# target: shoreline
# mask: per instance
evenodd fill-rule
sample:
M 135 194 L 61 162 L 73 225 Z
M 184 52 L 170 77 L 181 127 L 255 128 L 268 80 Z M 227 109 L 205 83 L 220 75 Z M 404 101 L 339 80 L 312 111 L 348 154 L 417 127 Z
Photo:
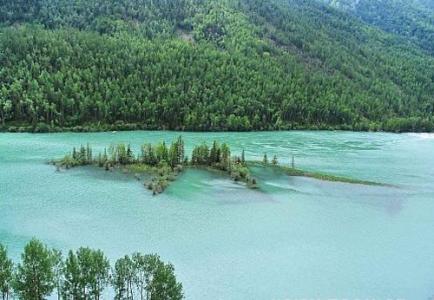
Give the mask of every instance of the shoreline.
M 62 125 L 50 124 L 42 122 L 32 124 L 25 121 L 11 121 L 0 124 L 0 132 L 23 133 L 49 133 L 72 132 L 82 133 L 91 132 L 133 131 L 163 131 L 186 132 L 252 132 L 275 131 L 292 131 L 296 130 L 303 131 L 337 131 L 360 132 L 376 132 L 399 133 L 434 133 L 434 120 L 418 117 L 419 118 L 406 117 L 402 118 L 398 117 L 394 117 L 386 120 L 378 121 L 370 121 L 348 124 L 329 124 L 325 123 L 319 124 L 292 123 L 289 121 L 284 124 L 265 124 L 259 127 L 245 127 L 231 128 L 224 126 L 220 127 L 198 126 L 187 126 L 183 125 L 171 126 L 167 126 L 163 124 L 146 124 L 139 122 L 129 122 L 121 120 L 117 120 L 110 124 L 100 121 L 92 121 L 83 123 L 79 125 L 67 124 Z M 391 125 L 392 121 L 401 122 L 399 125 Z
M 309 131 L 318 132 L 322 131 L 335 132 L 373 133 L 407 134 L 409 133 L 418 134 L 434 134 L 434 130 L 428 131 L 390 131 L 381 129 L 375 130 L 365 130 L 350 128 L 343 128 L 347 126 L 339 126 L 331 127 L 323 126 L 319 127 L 315 126 L 290 126 L 286 128 L 275 129 L 271 128 L 246 130 L 230 130 L 226 129 L 216 130 L 209 129 L 205 130 L 183 129 L 153 128 L 140 128 L 133 126 L 130 128 L 116 128 L 118 127 L 100 129 L 80 126 L 56 128 L 42 131 L 38 130 L 34 130 L 32 126 L 13 126 L 1 127 L 0 125 L 0 133 L 14 133 L 43 134 L 70 133 L 109 133 L 142 131 L 145 132 L 158 131 L 180 133 L 243 133 L 266 132 L 276 132 Z

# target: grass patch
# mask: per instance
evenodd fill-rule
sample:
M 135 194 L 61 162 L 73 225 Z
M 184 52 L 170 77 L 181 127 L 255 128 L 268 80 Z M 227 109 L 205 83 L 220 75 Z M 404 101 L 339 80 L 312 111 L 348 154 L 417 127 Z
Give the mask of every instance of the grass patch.
M 263 162 L 254 161 L 247 164 L 258 166 L 267 167 L 271 167 L 283 171 L 286 175 L 290 176 L 305 177 L 312 178 L 324 181 L 336 182 L 354 184 L 374 186 L 390 186 L 387 184 L 371 181 L 356 179 L 348 177 L 341 176 L 337 176 L 329 174 L 319 172 L 300 170 L 302 169 L 293 168 L 280 165 L 267 164 L 261 163 Z

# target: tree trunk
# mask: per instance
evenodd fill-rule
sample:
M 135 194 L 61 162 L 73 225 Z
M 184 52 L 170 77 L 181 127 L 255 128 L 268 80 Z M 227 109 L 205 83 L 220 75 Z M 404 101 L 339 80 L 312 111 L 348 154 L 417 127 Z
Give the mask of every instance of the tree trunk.
M 1 110 L 1 116 L 2 124 L 4 127 L 5 123 L 5 120 L 4 113 L 1 109 L 0 112 Z

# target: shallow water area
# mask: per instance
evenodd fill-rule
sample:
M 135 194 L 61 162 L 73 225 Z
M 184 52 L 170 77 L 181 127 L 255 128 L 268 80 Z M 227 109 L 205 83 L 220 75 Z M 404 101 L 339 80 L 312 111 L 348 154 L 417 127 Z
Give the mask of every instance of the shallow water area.
M 226 133 L 182 133 L 188 154 L 194 145 L 215 140 L 229 144 L 234 155 L 245 149 L 246 158 L 261 160 L 264 152 L 270 157 L 276 154 L 281 164 L 289 165 L 293 154 L 298 168 L 390 184 L 394 187 L 369 186 L 320 181 L 311 178 L 291 177 L 268 169 L 256 168 L 252 170 L 258 181 L 259 190 L 251 190 L 216 173 L 203 170 L 187 170 L 162 194 L 155 197 L 133 176 L 91 168 L 80 168 L 59 172 L 46 161 L 61 157 L 73 147 L 88 143 L 97 151 L 112 143 L 126 142 L 137 150 L 143 142 L 171 141 L 181 134 L 176 132 L 137 132 L 112 133 L 0 134 L 0 241 L 6 245 L 14 259 L 18 259 L 24 245 L 33 235 L 53 247 L 64 250 L 86 246 L 102 249 L 112 260 L 135 251 L 159 253 L 163 259 L 174 263 L 178 279 L 183 283 L 186 299 L 327 299 L 331 298 L 368 299 L 428 299 L 434 295 L 434 137 L 428 134 L 357 133 L 317 131 Z

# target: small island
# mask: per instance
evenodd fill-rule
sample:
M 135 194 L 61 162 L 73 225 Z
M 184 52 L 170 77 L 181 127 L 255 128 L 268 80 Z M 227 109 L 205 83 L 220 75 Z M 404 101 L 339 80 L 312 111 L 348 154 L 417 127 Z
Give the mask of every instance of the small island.
M 320 180 L 369 185 L 384 185 L 379 183 L 313 172 L 305 171 L 295 168 L 294 158 L 290 166 L 280 165 L 276 156 L 270 161 L 265 153 L 262 161 L 246 161 L 244 150 L 238 155 L 232 155 L 230 148 L 226 143 L 220 144 L 215 140 L 210 148 L 206 143 L 194 147 L 189 158 L 185 153 L 184 142 L 181 136 L 168 147 L 164 141 L 154 145 L 148 143 L 142 144 L 140 153 L 135 154 L 129 145 L 123 144 L 111 145 L 102 152 L 94 155 L 90 145 L 73 148 L 71 152 L 59 160 L 54 160 L 50 162 L 59 169 L 68 169 L 81 166 L 95 166 L 109 171 L 120 170 L 125 173 L 132 174 L 140 181 L 144 176 L 144 186 L 150 190 L 155 196 L 161 193 L 187 168 L 200 168 L 212 171 L 216 171 L 231 178 L 236 182 L 244 183 L 248 188 L 257 189 L 257 180 L 253 177 L 249 168 L 255 166 L 270 167 L 278 169 L 290 176 L 300 176 L 314 178 Z
M 148 143 L 141 146 L 141 151 L 137 155 L 133 152 L 130 145 L 121 144 L 115 145 L 105 148 L 103 152 L 95 156 L 92 149 L 89 145 L 80 147 L 79 149 L 73 148 L 72 152 L 61 159 L 51 162 L 59 168 L 68 169 L 81 166 L 95 166 L 106 169 L 106 171 L 121 170 L 126 173 L 133 173 L 138 180 L 143 175 L 147 175 L 144 185 L 156 195 L 161 193 L 169 186 L 170 182 L 175 181 L 178 175 L 183 172 L 185 168 L 201 168 L 218 171 L 230 177 L 237 182 L 243 182 L 250 188 L 256 188 L 256 179 L 252 177 L 244 157 L 244 150 L 240 156 L 231 156 L 230 148 L 225 144 L 219 144 L 216 140 L 210 148 L 207 144 L 198 145 L 194 148 L 190 158 L 185 155 L 184 144 L 182 137 L 180 137 L 169 146 L 164 142 L 153 145 Z

